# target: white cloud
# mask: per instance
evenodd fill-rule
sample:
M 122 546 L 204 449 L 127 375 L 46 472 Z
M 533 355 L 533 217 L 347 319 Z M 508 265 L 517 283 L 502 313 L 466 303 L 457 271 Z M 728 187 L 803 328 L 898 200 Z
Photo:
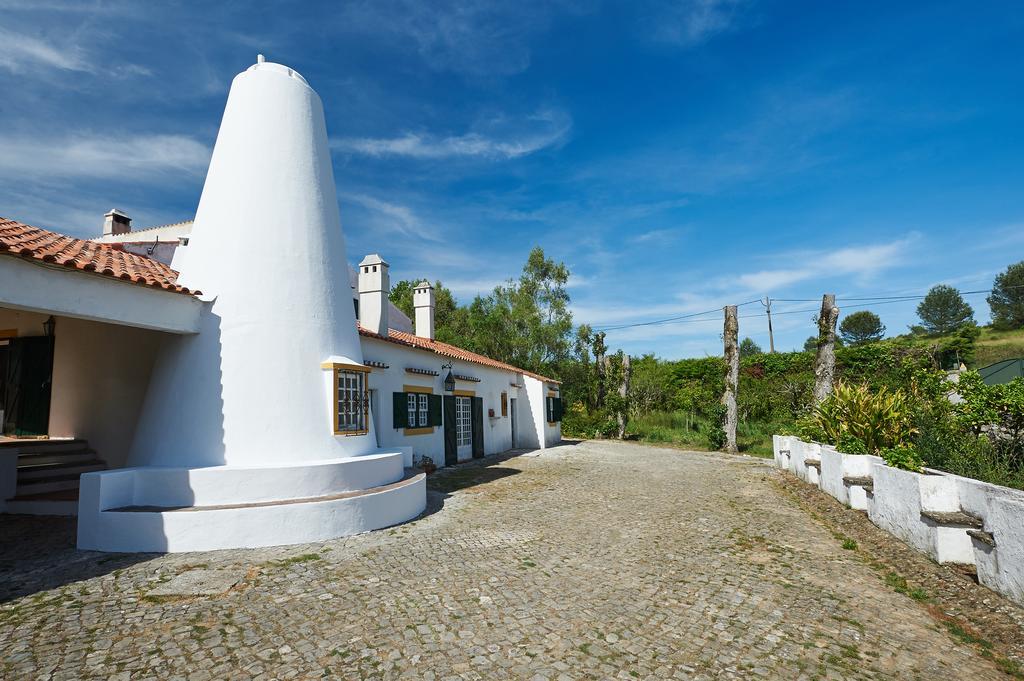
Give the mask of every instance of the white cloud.
M 341 138 L 332 140 L 331 145 L 336 150 L 376 157 L 405 157 L 417 159 L 437 159 L 457 157 L 472 157 L 490 159 L 511 159 L 518 158 L 561 143 L 571 130 L 572 122 L 568 115 L 559 111 L 547 110 L 530 116 L 520 124 L 510 126 L 507 121 L 491 121 L 487 127 L 502 128 L 516 127 L 521 128 L 493 135 L 475 131 L 455 136 L 442 137 L 434 135 L 408 132 L 396 137 L 386 138 Z
M 33 67 L 43 67 L 61 70 L 87 72 L 93 69 L 84 59 L 80 50 L 73 46 L 59 48 L 38 38 L 23 34 L 0 29 L 0 66 L 16 73 L 22 72 Z
M 716 35 L 734 29 L 740 8 L 747 3 L 743 0 L 666 0 L 656 3 L 645 26 L 655 40 L 683 47 L 692 47 L 705 42 Z
M 720 280 L 722 285 L 739 284 L 743 290 L 756 293 L 770 293 L 802 281 L 825 276 L 831 277 L 852 275 L 860 277 L 871 276 L 902 263 L 908 256 L 913 245 L 918 240 L 915 233 L 905 238 L 890 242 L 870 245 L 845 247 L 833 250 L 803 251 L 779 254 L 774 258 L 788 265 L 784 268 L 759 271 L 740 275 L 739 277 Z
M 11 177 L 83 177 L 107 179 L 145 179 L 170 173 L 203 174 L 208 167 L 210 151 L 207 146 L 185 135 L 138 134 L 118 137 L 79 134 L 62 138 L 43 138 L 32 136 L 0 136 L 0 175 Z

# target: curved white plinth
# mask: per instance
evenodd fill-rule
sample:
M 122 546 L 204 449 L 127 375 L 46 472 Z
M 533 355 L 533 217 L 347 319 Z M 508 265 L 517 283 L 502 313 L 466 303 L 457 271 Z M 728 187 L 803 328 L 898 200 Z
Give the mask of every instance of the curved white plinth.
M 425 481 L 422 475 L 403 480 L 402 451 L 285 466 L 181 468 L 144 467 L 84 474 L 81 478 L 77 545 L 80 549 L 132 552 L 175 552 L 282 545 L 325 540 L 389 526 L 412 519 L 424 511 L 426 502 Z

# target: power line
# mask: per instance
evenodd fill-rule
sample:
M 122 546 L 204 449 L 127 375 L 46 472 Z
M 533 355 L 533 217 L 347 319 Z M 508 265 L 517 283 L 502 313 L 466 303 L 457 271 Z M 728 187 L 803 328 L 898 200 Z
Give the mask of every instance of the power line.
M 666 324 L 720 321 L 719 317 L 704 319 L 695 318 L 714 313 L 720 313 L 723 308 L 719 307 L 704 311 L 651 321 L 614 325 L 601 328 L 597 331 L 609 331 L 640 327 Z M 924 299 L 928 295 L 880 295 L 876 296 L 847 297 L 837 298 L 837 303 L 844 301 L 871 301 L 864 304 L 839 306 L 845 309 L 856 309 L 877 305 L 890 304 Z M 777 311 L 759 314 L 746 315 L 738 318 L 742 319 L 793 314 L 812 313 L 818 312 L 817 308 L 808 310 Z M 819 302 L 819 298 L 795 299 L 772 298 L 770 302 Z M 959 295 L 972 295 L 993 293 L 993 288 L 984 290 L 964 291 Z M 759 302 L 763 304 L 763 299 L 759 298 L 736 305 L 740 307 Z M 1024 285 L 1002 287 L 1008 289 L 1024 288 Z

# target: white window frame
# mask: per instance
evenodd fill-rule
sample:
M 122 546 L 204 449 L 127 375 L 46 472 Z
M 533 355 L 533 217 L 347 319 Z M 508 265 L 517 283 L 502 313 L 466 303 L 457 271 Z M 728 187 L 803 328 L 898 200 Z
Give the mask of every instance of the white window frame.
M 418 419 L 418 393 L 409 392 L 407 395 L 407 419 L 409 428 L 413 428 L 417 427 Z
M 418 393 L 418 427 L 422 428 L 428 426 L 429 418 L 429 395 L 426 393 Z
M 456 427 L 457 447 L 472 446 L 472 398 L 464 396 L 456 396 Z

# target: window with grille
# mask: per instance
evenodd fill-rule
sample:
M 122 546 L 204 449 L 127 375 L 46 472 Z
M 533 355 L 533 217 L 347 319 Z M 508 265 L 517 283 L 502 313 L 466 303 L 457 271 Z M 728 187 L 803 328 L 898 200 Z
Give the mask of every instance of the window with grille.
M 418 418 L 418 395 L 415 393 L 407 393 L 408 427 L 413 428 L 417 426 Z
M 334 369 L 334 432 L 338 435 L 359 435 L 368 433 L 369 402 L 368 395 L 368 368 L 357 365 L 326 363 L 323 367 Z

